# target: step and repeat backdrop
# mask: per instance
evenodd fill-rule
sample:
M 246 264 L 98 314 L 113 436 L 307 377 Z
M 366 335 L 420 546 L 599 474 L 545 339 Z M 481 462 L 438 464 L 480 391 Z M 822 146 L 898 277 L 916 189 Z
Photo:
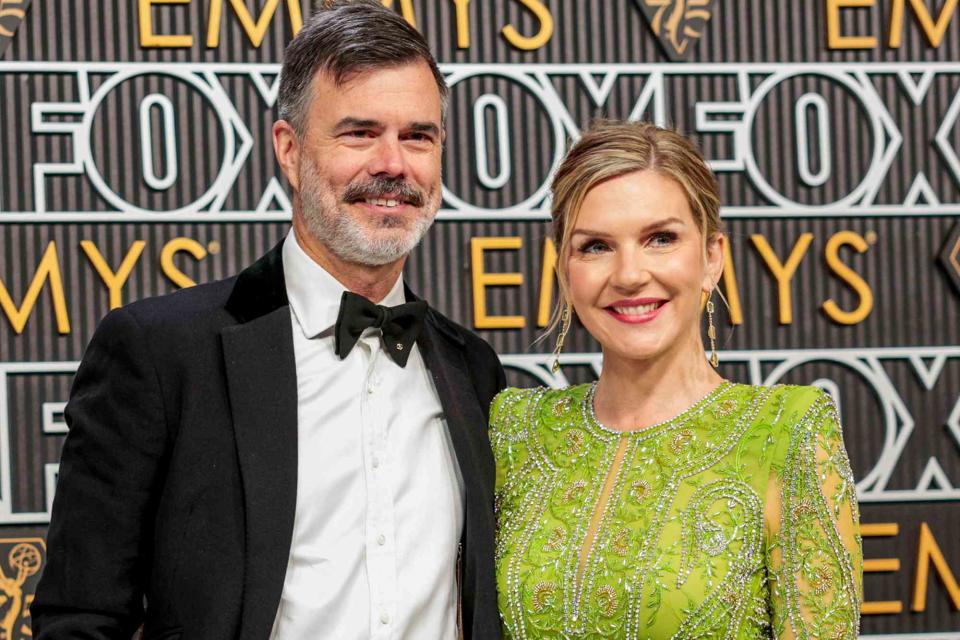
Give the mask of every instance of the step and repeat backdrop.
M 722 286 L 730 307 L 720 313 L 721 373 L 742 382 L 817 384 L 838 399 L 861 502 L 866 572 L 862 632 L 868 638 L 960 638 L 960 14 L 956 0 L 384 0 L 428 37 L 452 89 L 444 164 L 444 207 L 431 232 L 408 264 L 407 280 L 439 309 L 486 338 L 500 353 L 513 385 L 560 385 L 594 379 L 602 364 L 597 345 L 576 327 L 558 374 L 549 370 L 550 341 L 535 344 L 553 303 L 555 248 L 548 239 L 548 184 L 569 142 L 596 116 L 649 120 L 677 127 L 698 140 L 720 180 L 730 244 Z M 0 638 L 29 637 L 29 604 L 46 555 L 43 538 L 56 483 L 58 454 L 67 430 L 62 413 L 74 371 L 97 322 L 112 306 L 231 275 L 274 245 L 287 231 L 291 204 L 273 157 L 270 135 L 282 49 L 312 9 L 306 0 L 0 0 L 0 626 Z

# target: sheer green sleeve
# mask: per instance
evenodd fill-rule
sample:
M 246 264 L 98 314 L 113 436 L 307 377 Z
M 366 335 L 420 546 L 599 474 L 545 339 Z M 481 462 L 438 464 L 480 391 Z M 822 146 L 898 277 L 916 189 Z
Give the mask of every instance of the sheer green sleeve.
M 862 555 L 855 487 L 843 441 L 837 411 L 831 397 L 815 388 L 794 388 L 785 399 L 783 417 L 786 446 L 784 454 L 773 466 L 768 487 L 765 516 L 768 539 L 766 558 L 769 581 L 773 631 L 776 638 L 855 640 L 858 634 L 862 589 Z

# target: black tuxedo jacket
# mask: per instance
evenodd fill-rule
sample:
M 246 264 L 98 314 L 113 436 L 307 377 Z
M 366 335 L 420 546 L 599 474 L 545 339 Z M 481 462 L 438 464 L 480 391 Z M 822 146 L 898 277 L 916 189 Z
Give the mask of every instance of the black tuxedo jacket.
M 297 481 L 297 387 L 290 314 L 279 246 L 234 278 L 131 304 L 108 314 L 95 333 L 77 373 L 65 414 L 70 430 L 64 446 L 48 541 L 48 559 L 31 610 L 35 638 L 42 640 L 86 638 L 129 638 L 143 623 L 145 640 L 164 638 L 191 640 L 265 639 L 269 635 L 281 595 L 293 529 Z M 486 434 L 489 403 L 505 382 L 496 354 L 486 343 L 431 309 L 418 342 L 439 394 L 466 489 L 461 579 L 463 628 L 468 639 L 500 638 L 494 571 L 493 460 Z

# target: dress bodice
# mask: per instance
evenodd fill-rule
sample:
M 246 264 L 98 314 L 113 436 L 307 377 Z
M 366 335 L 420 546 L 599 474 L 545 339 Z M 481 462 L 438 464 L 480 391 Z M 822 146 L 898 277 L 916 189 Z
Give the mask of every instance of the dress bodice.
M 593 384 L 560 389 L 508 389 L 495 399 L 491 415 L 491 435 L 496 463 L 496 505 L 498 521 L 496 560 L 500 612 L 508 638 L 857 638 L 862 562 L 854 485 L 834 405 L 829 396 L 814 387 L 762 387 L 726 383 L 677 417 L 639 431 L 617 432 L 599 423 L 593 412 Z

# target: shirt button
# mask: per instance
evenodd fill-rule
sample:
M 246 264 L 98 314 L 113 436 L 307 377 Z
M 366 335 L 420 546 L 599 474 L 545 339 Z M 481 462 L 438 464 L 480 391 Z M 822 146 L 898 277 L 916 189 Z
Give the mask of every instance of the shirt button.
M 385 611 L 383 611 L 380 615 L 380 620 L 381 624 L 385 625 L 389 624 L 390 620 L 390 618 L 389 614 Z
M 386 538 L 384 534 L 380 534 L 377 538 L 377 544 L 383 546 L 386 542 Z
M 372 459 L 372 463 L 371 463 L 373 468 L 377 468 L 381 465 L 380 464 L 379 458 L 375 457 Z

